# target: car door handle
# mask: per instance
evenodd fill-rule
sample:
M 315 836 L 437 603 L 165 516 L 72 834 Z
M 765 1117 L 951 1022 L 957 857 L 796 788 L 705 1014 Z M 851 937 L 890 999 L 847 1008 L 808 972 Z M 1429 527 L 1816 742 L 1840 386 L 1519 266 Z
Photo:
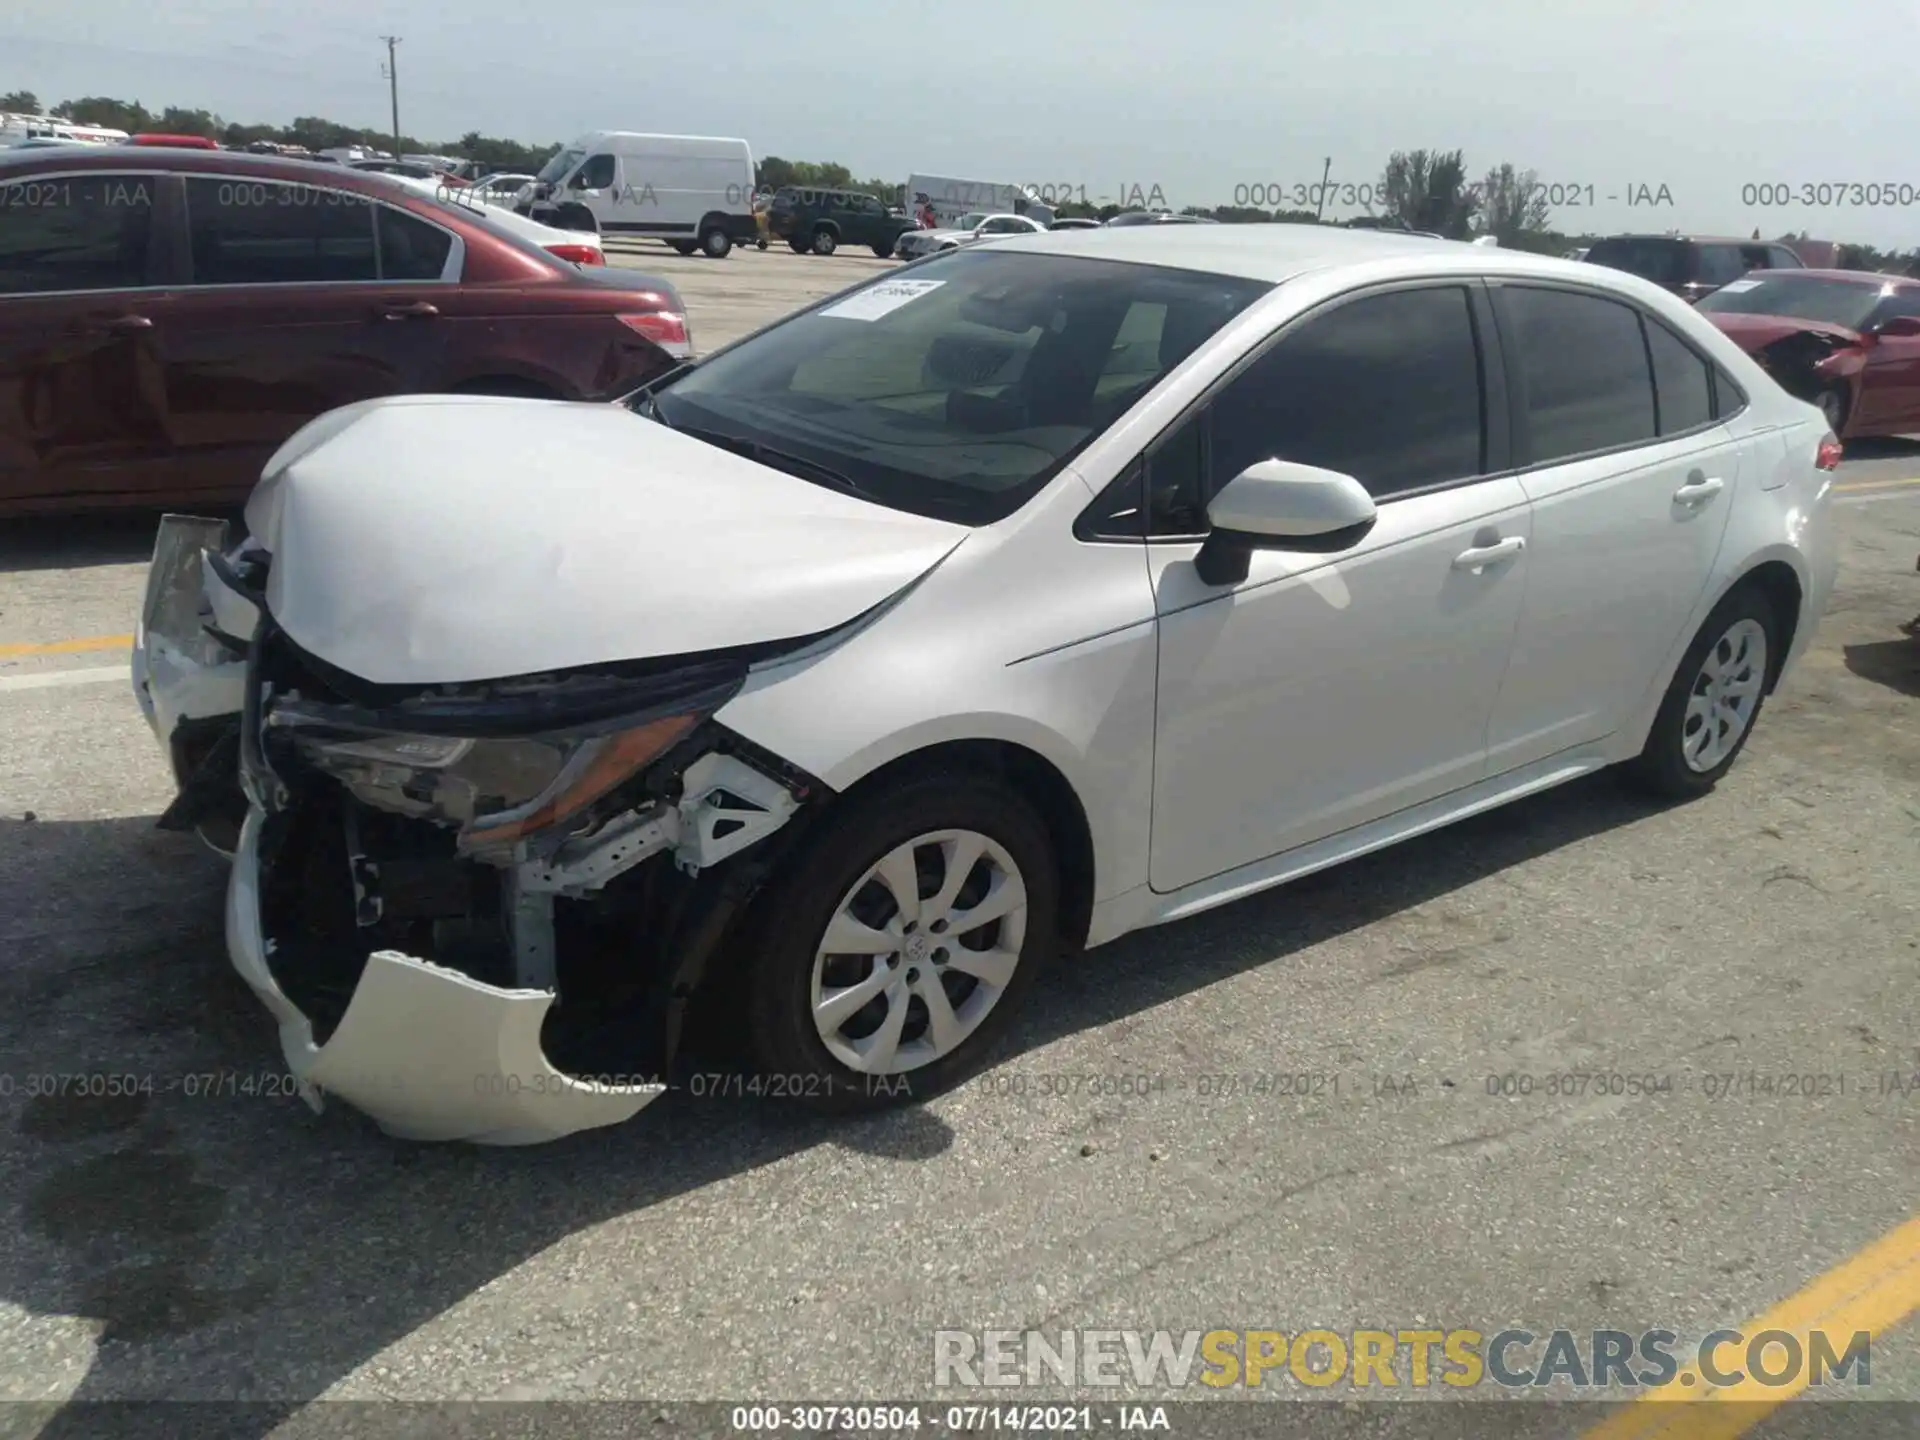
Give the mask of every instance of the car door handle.
M 428 301 L 402 303 L 382 308 L 379 313 L 383 318 L 393 320 L 416 318 L 433 318 L 440 314 L 438 307 Z
M 1673 498 L 1677 504 L 1690 507 L 1705 504 L 1724 489 L 1724 481 L 1717 477 L 1706 477 L 1697 472 L 1688 477 L 1688 482 L 1675 492 Z
M 1478 571 L 1516 555 L 1524 550 L 1526 543 L 1525 538 L 1516 536 L 1502 539 L 1494 543 L 1469 549 L 1456 556 L 1453 562 L 1453 569 Z

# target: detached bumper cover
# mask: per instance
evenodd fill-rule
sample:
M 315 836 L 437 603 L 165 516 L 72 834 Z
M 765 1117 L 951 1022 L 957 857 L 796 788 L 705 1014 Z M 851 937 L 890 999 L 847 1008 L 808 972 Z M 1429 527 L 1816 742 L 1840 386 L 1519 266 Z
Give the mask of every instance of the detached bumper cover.
M 233 863 L 226 907 L 227 944 L 233 965 L 275 1017 L 288 1067 L 316 1111 L 323 1093 L 335 1095 L 371 1116 L 390 1135 L 420 1141 L 464 1140 L 489 1145 L 530 1145 L 627 1120 L 665 1091 L 664 1084 L 615 1085 L 581 1081 L 553 1069 L 540 1047 L 541 1024 L 555 997 L 552 991 L 501 989 L 395 950 L 373 952 L 340 1024 L 324 1045 L 315 1045 L 311 1023 L 278 986 L 267 963 L 269 948 L 261 920 L 259 844 L 263 813 L 255 807 L 244 823 Z

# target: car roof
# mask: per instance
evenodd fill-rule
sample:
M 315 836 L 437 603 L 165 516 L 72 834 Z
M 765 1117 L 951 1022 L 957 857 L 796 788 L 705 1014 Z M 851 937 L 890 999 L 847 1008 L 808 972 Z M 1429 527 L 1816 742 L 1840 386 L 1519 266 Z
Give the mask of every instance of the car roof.
M 1920 281 L 1913 278 L 1859 270 L 1808 267 L 1794 270 L 1767 271 L 1767 278 L 1821 279 L 1906 288 L 1920 287 Z
M 10 169 L 30 163 L 38 167 L 51 160 L 64 169 L 115 169 L 172 170 L 279 178 L 309 178 L 322 171 L 337 185 L 344 175 L 368 181 L 378 174 L 358 168 L 318 162 L 302 157 L 180 147 L 78 144 L 60 147 L 61 154 L 52 157 L 45 149 L 34 149 L 28 156 L 16 153 L 27 147 L 16 146 L 0 151 L 0 179 Z
M 1425 238 L 1395 232 L 1285 223 L 1256 223 L 1208 226 L 1166 225 L 1106 226 L 1065 239 L 1053 230 L 996 241 L 995 253 L 1006 251 L 1053 253 L 1201 271 L 1276 283 L 1308 271 L 1394 260 L 1471 259 L 1478 273 L 1550 274 L 1592 283 L 1599 266 L 1518 252 L 1473 247 L 1458 241 Z
M 1743 246 L 1769 246 L 1778 245 L 1791 248 L 1790 242 L 1778 240 L 1756 240 L 1751 237 L 1740 237 L 1706 234 L 1625 233 L 1602 237 L 1594 242 L 1595 246 L 1612 241 L 1660 241 L 1676 244 L 1699 243 L 1723 244 Z

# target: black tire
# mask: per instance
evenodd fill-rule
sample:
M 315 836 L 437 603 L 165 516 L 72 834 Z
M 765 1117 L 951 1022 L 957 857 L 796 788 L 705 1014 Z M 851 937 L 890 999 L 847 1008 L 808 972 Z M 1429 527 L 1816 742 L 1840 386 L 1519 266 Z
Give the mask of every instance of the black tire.
M 757 249 L 762 252 L 767 251 L 769 243 L 767 239 L 763 237 L 756 240 L 756 245 Z
M 828 257 L 834 254 L 837 247 L 837 235 L 828 227 L 822 226 L 815 229 L 811 238 L 811 252 L 817 256 Z
M 1753 732 L 1769 686 L 1782 658 L 1779 652 L 1780 621 L 1766 595 L 1755 585 L 1740 585 L 1723 598 L 1707 618 L 1677 668 L 1640 755 L 1622 765 L 1621 776 L 1635 788 L 1660 798 L 1680 800 L 1699 797 L 1711 791 L 1735 762 Z M 1753 694 L 1743 730 L 1715 764 L 1699 770 L 1686 760 L 1686 744 L 1699 730 L 1687 714 L 1689 701 L 1706 681 L 1704 670 L 1709 655 L 1728 643 L 1730 633 L 1749 622 L 1757 623 L 1764 635 L 1764 655 L 1752 656 L 1748 668 L 1758 672 L 1759 686 Z
M 994 1055 L 1014 1012 L 1057 947 L 1058 883 L 1056 862 L 1046 825 L 1023 797 L 1003 781 L 982 773 L 930 772 L 853 798 L 823 821 L 756 901 L 740 991 L 747 999 L 750 1064 L 769 1080 L 762 1092 L 792 1098 L 808 1109 L 841 1114 L 874 1110 L 936 1094 L 974 1073 Z M 976 831 L 1001 847 L 1017 869 L 1027 895 L 1025 928 L 1016 965 L 999 998 L 954 1050 L 924 1066 L 893 1076 L 865 1077 L 830 1054 L 812 1019 L 812 989 L 816 947 L 847 893 L 882 857 L 924 833 L 948 829 Z M 950 970 L 956 986 L 968 985 L 968 977 Z M 941 877 L 922 877 L 923 894 Z
M 796 237 L 789 240 L 789 248 L 796 254 L 808 254 L 809 246 L 807 240 L 803 237 Z
M 699 242 L 702 252 L 710 259 L 724 259 L 729 255 L 733 247 L 733 240 L 724 228 L 714 225 L 702 232 Z
M 698 242 L 689 240 L 675 240 L 667 242 L 672 250 L 683 256 L 692 256 L 698 248 Z
M 556 212 L 553 223 L 558 228 L 574 231 L 598 233 L 598 225 L 591 212 L 581 205 L 569 204 L 562 207 Z
M 1842 435 L 1850 413 L 1850 395 L 1844 387 L 1836 385 L 1824 388 L 1815 395 L 1814 402 L 1822 411 L 1830 428 L 1837 438 Z
M 870 247 L 876 258 L 887 259 L 892 257 L 893 249 L 890 245 L 875 244 Z

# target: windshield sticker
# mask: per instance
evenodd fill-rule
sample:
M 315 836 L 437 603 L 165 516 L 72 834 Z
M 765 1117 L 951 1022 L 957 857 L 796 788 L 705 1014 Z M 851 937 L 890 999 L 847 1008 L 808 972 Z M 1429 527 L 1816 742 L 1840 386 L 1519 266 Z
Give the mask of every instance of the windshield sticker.
M 1723 293 L 1739 293 L 1758 288 L 1762 282 L 1754 279 L 1743 279 L 1726 283 L 1720 288 Z
M 940 280 L 901 280 L 877 284 L 819 312 L 822 316 L 863 321 L 874 321 L 947 283 Z

